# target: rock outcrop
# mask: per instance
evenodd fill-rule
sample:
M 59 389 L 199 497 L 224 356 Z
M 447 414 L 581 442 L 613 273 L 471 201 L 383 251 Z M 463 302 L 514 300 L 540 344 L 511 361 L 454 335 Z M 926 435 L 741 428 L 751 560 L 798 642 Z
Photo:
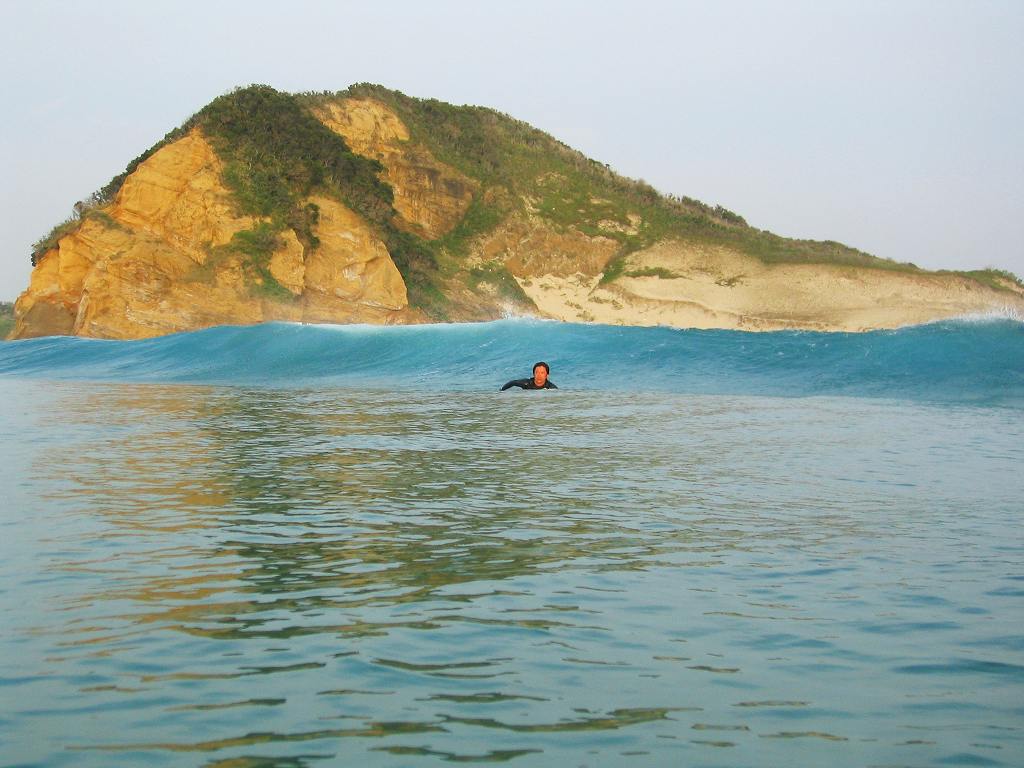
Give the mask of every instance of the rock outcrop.
M 349 98 L 327 103 L 312 111 L 325 125 L 343 137 L 352 149 L 362 155 L 380 161 L 385 169 L 384 178 L 394 190 L 394 207 L 408 229 L 429 239 L 441 237 L 455 227 L 465 214 L 479 185 L 450 166 L 440 162 L 422 145 L 411 141 L 409 130 L 395 113 L 374 99 L 357 99 Z
M 523 279 L 542 275 L 567 277 L 580 273 L 588 275 L 600 275 L 619 249 L 618 241 L 602 236 L 590 236 L 571 228 L 559 230 L 534 217 L 513 217 L 488 235 L 479 239 L 474 250 L 475 259 L 482 264 L 499 260 L 513 276 Z
M 316 233 L 321 245 L 309 254 L 291 229 L 281 234 L 281 246 L 269 258 L 269 273 L 289 294 L 281 297 L 265 292 L 245 256 L 225 249 L 237 233 L 251 229 L 260 220 L 235 213 L 237 207 L 221 179 L 222 163 L 200 132 L 194 131 L 157 151 L 128 177 L 111 206 L 87 214 L 82 224 L 38 260 L 28 290 L 17 300 L 14 338 L 60 334 L 110 338 L 140 338 L 222 324 L 245 324 L 276 320 L 330 323 L 370 322 L 387 323 L 415 321 L 420 315 L 410 310 L 404 282 L 384 244 L 355 213 L 331 198 L 311 197 L 320 212 Z

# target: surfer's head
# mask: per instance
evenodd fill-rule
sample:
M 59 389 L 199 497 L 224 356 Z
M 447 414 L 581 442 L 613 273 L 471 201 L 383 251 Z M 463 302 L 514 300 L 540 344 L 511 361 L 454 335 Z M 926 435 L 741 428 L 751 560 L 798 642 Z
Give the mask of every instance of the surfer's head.
M 535 385 L 540 386 L 544 385 L 548 377 L 550 369 L 546 362 L 536 362 L 533 367 L 533 378 Z

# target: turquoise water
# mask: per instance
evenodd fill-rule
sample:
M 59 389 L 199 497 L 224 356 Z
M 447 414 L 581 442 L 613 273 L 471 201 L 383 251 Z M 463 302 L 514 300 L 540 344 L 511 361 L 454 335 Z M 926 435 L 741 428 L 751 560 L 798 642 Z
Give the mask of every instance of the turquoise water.
M 772 334 L 625 329 L 515 322 L 437 328 L 333 329 L 282 325 L 209 331 L 138 343 L 50 339 L 0 345 L 0 488 L 0 765 L 285 767 L 354 764 L 392 766 L 504 761 L 527 766 L 1018 766 L 1024 764 L 1024 324 L 1004 322 L 946 324 L 864 335 Z M 548 358 L 559 392 L 494 392 L 506 379 L 526 375 L 534 358 Z

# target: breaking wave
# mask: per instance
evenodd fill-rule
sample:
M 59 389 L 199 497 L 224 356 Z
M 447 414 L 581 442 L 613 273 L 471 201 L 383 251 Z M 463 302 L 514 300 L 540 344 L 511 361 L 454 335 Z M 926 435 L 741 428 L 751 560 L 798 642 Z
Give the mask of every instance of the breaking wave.
M 896 330 L 861 333 L 826 333 L 795 331 L 761 333 L 721 330 L 687 330 L 570 324 L 541 320 L 509 319 L 492 322 L 391 327 L 371 326 L 321 326 L 277 323 L 243 327 L 221 327 L 139 341 L 111 341 L 57 337 L 0 343 L 0 375 L 31 378 L 179 382 L 248 386 L 324 386 L 481 391 L 497 389 L 505 380 L 528 375 L 533 361 L 546 360 L 560 389 L 786 396 L 830 395 L 903 398 L 1024 407 L 1024 323 L 1000 315 L 943 321 Z

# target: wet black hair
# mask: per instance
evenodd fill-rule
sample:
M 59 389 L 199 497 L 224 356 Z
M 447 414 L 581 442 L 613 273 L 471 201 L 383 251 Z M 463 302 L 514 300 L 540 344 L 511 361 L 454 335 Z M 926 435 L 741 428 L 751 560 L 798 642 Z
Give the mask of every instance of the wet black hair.
M 534 372 L 538 367 L 543 366 L 547 374 L 550 374 L 550 366 L 546 362 L 540 361 L 535 363 L 532 369 Z

